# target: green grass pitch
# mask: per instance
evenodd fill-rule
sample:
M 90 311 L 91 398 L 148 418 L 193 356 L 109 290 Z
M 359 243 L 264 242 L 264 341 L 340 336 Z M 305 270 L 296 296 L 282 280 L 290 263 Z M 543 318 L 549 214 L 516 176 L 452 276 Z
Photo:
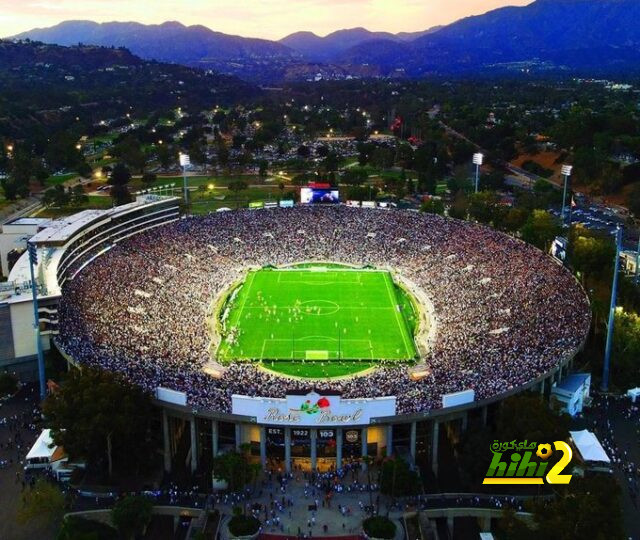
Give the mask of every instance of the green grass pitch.
M 231 296 L 222 311 L 225 318 L 225 334 L 217 352 L 219 360 L 260 360 L 265 368 L 284 374 L 312 378 L 344 376 L 371 368 L 380 360 L 401 362 L 413 360 L 417 354 L 412 336 L 416 318 L 411 301 L 401 289 L 395 285 L 389 272 L 333 266 L 306 265 L 291 268 L 275 269 L 267 268 L 250 272 L 236 294 Z

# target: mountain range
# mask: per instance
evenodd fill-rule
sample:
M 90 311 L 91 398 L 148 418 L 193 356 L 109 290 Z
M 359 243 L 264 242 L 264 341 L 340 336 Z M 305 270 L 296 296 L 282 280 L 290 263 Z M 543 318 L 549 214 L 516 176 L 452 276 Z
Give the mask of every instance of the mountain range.
M 501 8 L 478 16 L 465 18 L 444 27 L 437 27 L 420 32 L 395 34 L 356 28 L 338 31 L 324 37 L 308 32 L 297 32 L 277 41 L 232 36 L 201 26 L 185 26 L 177 22 L 149 25 L 116 22 L 100 24 L 88 21 L 68 21 L 52 27 L 28 31 L 13 37 L 63 45 L 83 44 L 124 47 L 143 58 L 213 69 L 262 82 L 271 82 L 289 78 L 305 78 L 317 72 L 327 76 L 403 76 L 416 77 L 432 74 L 474 73 L 510 69 L 539 69 L 591 73 L 640 71 L 640 0 L 537 0 L 526 6 Z

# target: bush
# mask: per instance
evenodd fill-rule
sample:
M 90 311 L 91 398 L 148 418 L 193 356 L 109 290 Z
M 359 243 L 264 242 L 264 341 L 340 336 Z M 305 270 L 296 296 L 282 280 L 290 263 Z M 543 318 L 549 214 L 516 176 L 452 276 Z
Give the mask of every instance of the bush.
M 228 527 L 231 534 L 236 537 L 255 535 L 259 530 L 260 524 L 259 520 L 252 516 L 242 515 L 235 515 L 229 522 Z
M 64 520 L 55 540 L 118 540 L 118 534 L 115 529 L 106 524 L 76 516 L 70 516 Z
M 382 466 L 380 478 L 380 489 L 381 493 L 393 497 L 415 495 L 420 492 L 421 482 L 418 473 L 410 468 L 409 464 L 401 458 L 386 459 Z
M 142 533 L 151 520 L 153 505 L 152 501 L 146 497 L 136 496 L 127 496 L 116 503 L 111 512 L 112 521 L 123 537 L 127 538 L 131 538 Z
M 0 397 L 7 395 L 13 394 L 17 389 L 17 379 L 11 375 L 7 373 L 2 373 L 0 376 Z
M 388 518 L 381 516 L 375 516 L 366 519 L 363 523 L 363 528 L 368 537 L 387 539 L 392 539 L 395 535 L 396 525 Z

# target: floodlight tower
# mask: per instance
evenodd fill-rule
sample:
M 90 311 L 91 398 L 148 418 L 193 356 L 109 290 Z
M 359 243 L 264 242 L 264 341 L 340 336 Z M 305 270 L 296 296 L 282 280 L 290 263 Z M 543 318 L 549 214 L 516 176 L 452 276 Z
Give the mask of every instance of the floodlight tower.
M 37 356 L 38 366 L 40 397 L 43 401 L 46 396 L 44 359 L 41 341 L 38 301 L 38 294 L 37 285 L 35 277 L 35 267 L 37 267 L 38 261 L 37 248 L 36 244 L 29 241 L 27 245 L 30 268 L 33 311 L 34 311 L 34 321 L 33 325 L 35 333 Z
M 622 244 L 622 229 L 619 224 L 616 229 L 616 251 L 615 255 L 613 279 L 607 333 L 605 351 L 601 389 L 605 392 L 608 390 L 610 360 L 614 327 L 615 316 L 617 297 L 618 275 L 619 261 Z
M 186 169 L 190 164 L 190 159 L 189 155 L 181 152 L 179 155 L 179 163 L 182 168 L 183 176 L 183 191 L 185 206 L 188 208 L 189 199 L 188 192 L 187 178 L 186 173 Z
M 478 192 L 479 182 L 479 173 L 480 167 L 483 163 L 484 155 L 481 153 L 475 153 L 473 156 L 473 163 L 476 167 L 475 172 L 475 192 L 477 193 Z
M 561 173 L 564 179 L 564 183 L 562 203 L 561 218 L 563 226 L 565 225 L 565 213 L 566 199 L 568 184 L 568 180 L 572 173 L 572 166 L 568 165 L 563 165 L 561 169 Z M 569 227 L 571 225 L 569 222 Z

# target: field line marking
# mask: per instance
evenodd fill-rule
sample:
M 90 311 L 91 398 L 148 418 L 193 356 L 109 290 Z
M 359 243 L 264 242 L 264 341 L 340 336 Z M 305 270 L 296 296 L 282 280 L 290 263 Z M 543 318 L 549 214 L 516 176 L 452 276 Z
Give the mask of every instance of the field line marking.
M 242 305 L 239 312 L 237 322 L 240 322 L 244 311 L 246 302 L 252 287 L 255 276 L 255 273 L 252 273 L 250 282 L 247 284 L 248 286 L 245 292 L 245 296 L 244 296 Z
M 374 306 L 370 307 L 356 306 L 344 306 L 337 304 L 337 302 L 321 300 L 319 301 L 324 302 L 331 302 L 339 306 L 339 310 L 358 310 L 362 311 L 379 310 L 387 310 L 390 308 L 387 306 Z M 296 308 L 296 305 L 289 306 L 279 306 L 274 309 L 278 310 Z M 264 310 L 264 306 L 247 306 L 246 308 L 247 310 L 254 309 Z M 307 302 L 316 302 L 319 300 L 313 300 L 311 301 L 304 301 Z M 271 306 L 267 306 L 271 309 L 274 308 Z M 304 306 L 304 303 L 300 304 Z
M 406 351 L 409 356 L 412 356 L 410 347 L 407 342 L 406 329 L 406 325 L 402 326 L 399 316 L 396 303 L 394 303 L 392 292 L 389 285 L 390 277 L 389 279 L 389 274 L 385 274 L 384 278 L 388 294 L 391 301 L 392 306 L 400 332 L 402 336 Z

